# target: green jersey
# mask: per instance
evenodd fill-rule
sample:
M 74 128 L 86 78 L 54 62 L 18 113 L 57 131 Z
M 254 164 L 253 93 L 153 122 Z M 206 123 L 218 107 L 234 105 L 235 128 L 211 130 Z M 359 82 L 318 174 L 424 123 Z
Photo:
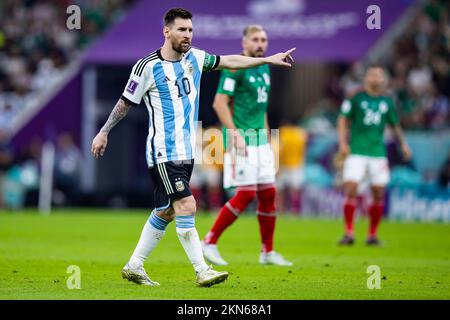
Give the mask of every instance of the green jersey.
M 354 154 L 376 157 L 386 157 L 386 152 L 384 142 L 384 129 L 386 124 L 393 125 L 397 125 L 399 121 L 395 109 L 394 102 L 390 97 L 384 96 L 370 96 L 367 92 L 363 91 L 356 94 L 350 99 L 344 100 L 341 107 L 341 114 L 351 121 L 351 125 L 350 134 L 351 132 L 350 143 L 351 153 Z
M 223 70 L 220 79 L 217 93 L 225 94 L 231 97 L 230 108 L 234 124 L 244 137 L 247 145 L 261 145 L 267 143 L 267 134 L 265 126 L 265 119 L 268 106 L 268 101 L 270 89 L 270 70 L 268 65 L 262 65 L 254 68 L 235 70 Z M 225 148 L 228 145 L 224 127 L 224 138 Z

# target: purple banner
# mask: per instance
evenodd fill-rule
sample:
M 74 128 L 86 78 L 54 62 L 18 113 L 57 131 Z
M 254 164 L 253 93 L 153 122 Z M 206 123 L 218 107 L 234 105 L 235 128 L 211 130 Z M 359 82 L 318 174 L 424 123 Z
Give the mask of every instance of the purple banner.
M 297 47 L 294 57 L 298 62 L 307 61 L 351 61 L 362 58 L 367 52 L 404 12 L 413 1 L 409 0 L 349 0 L 341 1 L 319 0 L 234 0 L 222 1 L 190 0 L 180 1 L 172 0 L 162 1 L 156 6 L 155 1 L 141 0 L 128 14 L 125 19 L 112 28 L 108 34 L 91 47 L 86 56 L 86 62 L 101 64 L 130 64 L 162 45 L 164 39 L 162 33 L 162 17 L 169 8 L 180 6 L 193 12 L 194 34 L 193 45 L 215 54 L 231 54 L 240 52 L 242 31 L 247 24 L 254 23 L 262 24 L 266 28 L 269 38 L 269 54 L 287 50 L 292 47 Z M 368 30 L 367 21 L 373 12 L 367 13 L 368 7 L 375 4 L 380 10 L 381 29 Z
M 76 144 L 80 146 L 81 102 L 82 97 L 81 92 L 81 74 L 77 74 L 69 83 L 56 94 L 38 114 L 34 116 L 32 120 L 12 138 L 12 143 L 16 151 L 28 146 L 33 139 L 38 138 L 43 142 L 49 140 L 55 142 L 58 135 L 62 133 L 71 133 L 74 138 Z

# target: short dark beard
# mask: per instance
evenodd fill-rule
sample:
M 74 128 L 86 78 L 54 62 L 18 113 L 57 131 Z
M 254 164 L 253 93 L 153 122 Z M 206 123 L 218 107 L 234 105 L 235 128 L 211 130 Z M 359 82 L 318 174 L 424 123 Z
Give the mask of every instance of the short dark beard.
M 262 55 L 257 55 L 257 51 L 255 51 L 255 52 L 250 54 L 249 56 L 252 57 L 264 57 L 264 53 L 260 54 Z
M 190 46 L 188 46 L 188 47 L 184 52 L 181 48 L 181 45 L 178 46 L 180 47 L 178 47 L 173 44 L 172 45 L 172 49 L 178 53 L 182 54 L 187 52 L 190 48 Z

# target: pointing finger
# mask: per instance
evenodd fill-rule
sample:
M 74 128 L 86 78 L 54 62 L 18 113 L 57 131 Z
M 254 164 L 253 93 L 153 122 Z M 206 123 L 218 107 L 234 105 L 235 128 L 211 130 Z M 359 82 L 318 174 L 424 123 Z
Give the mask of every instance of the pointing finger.
M 294 51 L 297 49 L 296 48 L 292 48 L 285 52 L 288 56 L 289 55 Z

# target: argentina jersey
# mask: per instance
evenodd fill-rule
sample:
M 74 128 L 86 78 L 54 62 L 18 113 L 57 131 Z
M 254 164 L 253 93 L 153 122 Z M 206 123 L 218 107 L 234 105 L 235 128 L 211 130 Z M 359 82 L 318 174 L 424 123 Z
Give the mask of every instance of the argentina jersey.
M 143 99 L 147 107 L 149 115 L 149 127 L 146 150 L 146 158 L 148 166 L 152 167 L 156 164 L 171 161 L 177 161 L 193 159 L 195 155 L 196 135 L 196 127 L 198 116 L 200 85 L 202 72 L 215 70 L 220 62 L 220 56 L 210 55 L 204 51 L 194 48 L 190 48 L 179 61 L 168 61 L 163 59 L 160 49 L 141 59 L 133 66 L 131 74 L 122 96 L 123 100 L 136 105 Z

